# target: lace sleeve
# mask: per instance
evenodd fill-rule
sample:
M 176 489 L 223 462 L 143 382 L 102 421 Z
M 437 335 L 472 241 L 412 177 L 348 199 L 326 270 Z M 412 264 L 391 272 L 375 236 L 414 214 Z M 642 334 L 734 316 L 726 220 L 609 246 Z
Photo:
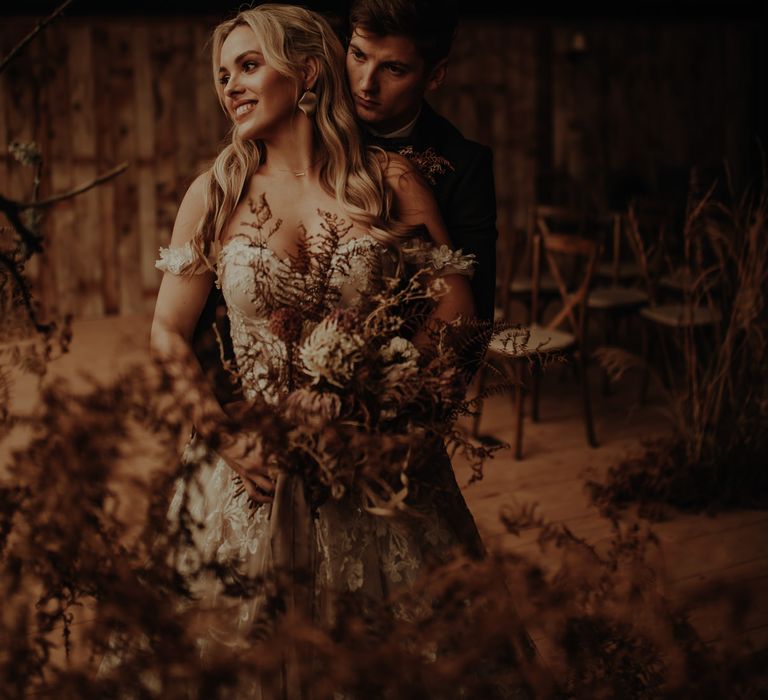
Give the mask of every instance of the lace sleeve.
M 402 248 L 403 257 L 406 263 L 420 267 L 430 266 L 436 275 L 461 274 L 472 278 L 475 268 L 475 256 L 471 254 L 465 254 L 460 250 L 454 250 L 446 245 L 439 246 L 420 240 L 409 242 L 407 247 Z
M 155 267 L 160 270 L 165 272 L 169 272 L 175 275 L 192 274 L 201 274 L 207 271 L 214 271 L 213 264 L 211 260 L 205 257 L 192 246 L 191 241 L 189 241 L 182 246 L 174 248 L 166 247 L 160 247 L 159 252 L 160 257 L 155 263 Z

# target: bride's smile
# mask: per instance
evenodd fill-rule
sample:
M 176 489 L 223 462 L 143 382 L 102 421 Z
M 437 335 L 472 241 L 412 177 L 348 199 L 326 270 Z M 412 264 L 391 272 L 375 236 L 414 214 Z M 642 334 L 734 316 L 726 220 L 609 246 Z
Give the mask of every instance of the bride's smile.
M 238 134 L 242 139 L 268 140 L 275 137 L 279 132 L 289 127 L 297 110 L 297 90 L 295 80 L 281 73 L 266 62 L 261 44 L 253 30 L 247 26 L 241 25 L 232 30 L 222 45 L 218 72 L 219 95 L 230 117 L 237 126 Z

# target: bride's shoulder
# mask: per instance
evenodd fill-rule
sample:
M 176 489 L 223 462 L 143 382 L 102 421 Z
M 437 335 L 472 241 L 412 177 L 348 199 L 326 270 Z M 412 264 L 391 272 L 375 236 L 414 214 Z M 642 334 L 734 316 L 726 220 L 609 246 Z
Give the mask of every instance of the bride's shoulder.
M 186 192 L 182 200 L 182 205 L 187 202 L 203 206 L 203 202 L 206 190 L 208 189 L 211 176 L 210 170 L 206 170 L 195 177 L 188 187 Z
M 385 152 L 378 148 L 384 184 L 392 196 L 392 210 L 400 223 L 414 228 L 425 227 L 433 241 L 438 244 L 449 244 L 450 240 L 431 186 L 415 165 L 407 158 L 399 153 Z
M 192 238 L 199 222 L 205 214 L 205 195 L 208 185 L 210 176 L 207 171 L 197 176 L 189 186 L 179 206 L 172 236 L 172 245 L 182 245 Z
M 205 214 L 206 209 L 205 196 L 209 175 L 205 172 L 195 178 L 188 188 L 178 209 L 169 245 L 159 249 L 159 258 L 154 264 L 159 270 L 177 275 L 192 274 L 200 274 L 213 271 L 212 257 L 204 244 L 196 238 L 198 227 Z
M 396 184 L 404 178 L 413 178 L 426 185 L 426 181 L 413 163 L 406 157 L 396 152 L 385 151 L 377 148 L 376 155 L 384 176 L 386 180 Z
M 391 190 L 396 200 L 401 206 L 407 204 L 410 208 L 414 206 L 420 209 L 432 201 L 433 195 L 430 185 L 415 165 L 406 157 L 398 153 L 381 151 L 377 156 L 379 159 L 385 186 Z

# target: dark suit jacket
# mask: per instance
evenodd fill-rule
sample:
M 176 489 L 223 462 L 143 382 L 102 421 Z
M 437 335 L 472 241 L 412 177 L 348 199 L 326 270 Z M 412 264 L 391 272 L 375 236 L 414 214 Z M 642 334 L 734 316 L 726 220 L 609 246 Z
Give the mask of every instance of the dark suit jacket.
M 493 319 L 496 273 L 496 243 L 498 236 L 496 225 L 496 202 L 491 149 L 464 138 L 457 128 L 436 112 L 425 102 L 411 135 L 403 139 L 385 139 L 369 136 L 369 142 L 391 151 L 400 152 L 414 162 L 430 181 L 454 247 L 476 256 L 477 267 L 471 284 L 478 317 L 487 320 Z

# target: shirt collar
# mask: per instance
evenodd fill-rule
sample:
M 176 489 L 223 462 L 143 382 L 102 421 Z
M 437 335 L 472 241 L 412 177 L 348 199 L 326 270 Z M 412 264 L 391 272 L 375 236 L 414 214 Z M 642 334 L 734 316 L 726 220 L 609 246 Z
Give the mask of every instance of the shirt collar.
M 399 129 L 388 133 L 382 133 L 370 128 L 367 129 L 371 134 L 379 138 L 388 139 L 408 137 L 412 133 L 421 114 L 421 106 L 418 112 L 412 121 Z

